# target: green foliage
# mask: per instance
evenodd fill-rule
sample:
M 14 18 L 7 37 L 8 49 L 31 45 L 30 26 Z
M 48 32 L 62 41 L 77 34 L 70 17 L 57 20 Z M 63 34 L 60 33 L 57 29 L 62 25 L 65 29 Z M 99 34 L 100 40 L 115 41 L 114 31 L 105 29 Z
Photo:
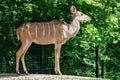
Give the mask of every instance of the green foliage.
M 91 76 L 95 77 L 95 46 L 99 46 L 99 60 L 104 60 L 105 64 L 104 66 L 105 68 L 105 78 L 115 79 L 119 79 L 120 77 L 120 24 L 120 1 L 118 0 L 34 0 L 36 1 L 30 0 L 13 0 L 15 1 L 7 0 L 4 0 L 0 1 L 0 43 L 0 56 L 4 56 L 0 58 L 0 72 L 15 72 L 15 53 L 19 47 L 19 44 L 16 39 L 16 29 L 22 24 L 26 22 L 44 22 L 49 21 L 53 19 L 63 20 L 67 22 L 68 23 L 70 23 L 70 19 L 71 15 L 69 9 L 71 5 L 76 5 L 77 9 L 90 16 L 91 16 L 92 20 L 91 22 L 81 23 L 81 28 L 77 36 L 73 38 L 70 39 L 67 43 L 63 45 L 61 52 L 61 69 L 64 74 L 79 75 L 87 76 Z M 32 45 L 33 50 L 29 48 L 28 54 L 31 54 L 26 56 L 26 63 L 27 61 L 29 65 L 31 61 L 33 64 L 27 66 L 29 69 L 34 68 L 38 69 L 39 65 L 36 63 L 40 56 L 36 56 L 41 54 L 35 52 L 37 52 L 41 50 L 36 46 Z M 43 63 L 48 67 L 54 67 L 54 50 L 52 45 L 48 46 L 45 46 L 45 57 L 47 62 Z M 7 70 L 2 71 L 1 68 L 5 67 L 3 68 L 7 67 Z M 9 65 L 6 66 L 1 63 L 4 62 Z M 79 68 L 82 66 L 88 66 L 85 68 Z

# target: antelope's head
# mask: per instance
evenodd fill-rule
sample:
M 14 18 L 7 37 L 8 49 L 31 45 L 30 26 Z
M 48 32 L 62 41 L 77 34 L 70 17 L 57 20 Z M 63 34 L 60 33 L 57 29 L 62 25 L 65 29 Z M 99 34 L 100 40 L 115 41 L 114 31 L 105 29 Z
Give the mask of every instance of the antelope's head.
M 81 22 L 90 21 L 91 19 L 89 16 L 79 11 L 78 12 L 75 6 L 71 6 L 70 10 L 73 15 L 73 17 L 72 18 L 77 20 Z

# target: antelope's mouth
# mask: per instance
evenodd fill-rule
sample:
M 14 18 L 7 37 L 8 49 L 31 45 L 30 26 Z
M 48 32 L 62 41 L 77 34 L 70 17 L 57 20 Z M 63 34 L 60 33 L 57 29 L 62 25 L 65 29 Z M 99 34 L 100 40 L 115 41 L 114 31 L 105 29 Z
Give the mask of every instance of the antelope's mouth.
M 92 20 L 90 16 L 86 21 L 91 21 Z
M 91 19 L 93 18 L 89 18 L 89 21 L 93 20 Z
M 86 21 L 90 22 L 92 19 L 90 18 L 89 17 Z

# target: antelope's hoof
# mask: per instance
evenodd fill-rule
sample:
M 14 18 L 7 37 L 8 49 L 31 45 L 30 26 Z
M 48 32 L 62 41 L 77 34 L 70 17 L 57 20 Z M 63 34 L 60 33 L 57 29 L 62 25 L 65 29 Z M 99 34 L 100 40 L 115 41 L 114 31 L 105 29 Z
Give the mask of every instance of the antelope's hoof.
M 24 71 L 26 75 L 30 74 L 26 71 Z
M 18 75 L 22 74 L 20 72 L 16 72 L 17 76 Z
M 56 72 L 56 75 L 62 75 L 62 73 L 60 72 Z
M 29 73 L 24 73 L 27 75 L 29 75 Z

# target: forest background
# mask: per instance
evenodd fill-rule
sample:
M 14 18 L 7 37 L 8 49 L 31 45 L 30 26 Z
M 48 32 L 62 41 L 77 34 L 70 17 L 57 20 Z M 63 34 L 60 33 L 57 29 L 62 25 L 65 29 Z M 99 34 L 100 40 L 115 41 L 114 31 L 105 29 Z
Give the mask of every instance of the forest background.
M 17 41 L 16 36 L 16 29 L 22 24 L 26 22 L 46 22 L 50 21 L 54 19 L 60 20 L 64 20 L 65 22 L 70 23 L 71 18 L 72 14 L 70 12 L 70 6 L 72 5 L 76 6 L 78 10 L 88 15 L 92 18 L 92 22 L 83 22 L 80 24 L 81 26 L 80 30 L 77 36 L 70 39 L 67 43 L 63 45 L 61 52 L 61 69 L 63 74 L 71 75 L 75 75 L 86 76 L 95 77 L 95 47 L 98 46 L 99 48 L 99 77 L 101 74 L 101 60 L 104 60 L 104 78 L 108 78 L 118 80 L 116 79 L 120 79 L 120 1 L 118 0 L 0 0 L 0 73 L 11 73 L 15 72 L 15 54 L 19 47 L 20 47 L 20 43 Z M 40 65 L 36 62 L 40 62 L 41 54 L 41 48 L 43 47 L 33 44 L 32 45 L 28 51 L 25 59 L 26 61 L 29 72 L 30 72 L 34 73 L 38 71 Z M 47 45 L 49 46 L 44 46 L 44 67 L 46 68 L 46 72 L 47 74 L 47 71 L 52 71 L 53 73 L 54 63 L 54 50 L 53 45 Z M 48 68 L 52 68 L 49 70 L 47 70 Z

